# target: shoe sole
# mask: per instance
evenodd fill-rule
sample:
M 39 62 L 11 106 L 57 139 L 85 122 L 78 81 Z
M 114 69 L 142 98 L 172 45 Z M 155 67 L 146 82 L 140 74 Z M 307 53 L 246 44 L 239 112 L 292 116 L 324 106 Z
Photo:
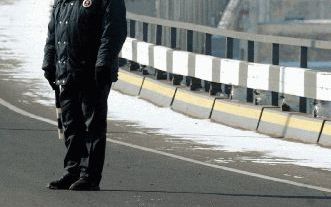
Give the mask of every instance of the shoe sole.
M 100 191 L 100 187 L 98 186 L 94 187 L 84 188 L 77 189 L 73 188 L 69 188 L 69 190 L 74 191 Z
M 69 190 L 70 186 L 64 187 L 61 188 L 50 184 L 47 184 L 46 188 L 53 190 Z
M 69 188 L 70 187 L 66 188 L 59 188 L 54 186 L 48 185 L 45 187 L 51 190 L 68 190 Z

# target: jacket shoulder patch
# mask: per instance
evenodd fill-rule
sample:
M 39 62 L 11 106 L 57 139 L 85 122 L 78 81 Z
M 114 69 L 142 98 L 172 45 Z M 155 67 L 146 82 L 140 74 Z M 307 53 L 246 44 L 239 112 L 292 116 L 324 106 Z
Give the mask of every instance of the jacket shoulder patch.
M 83 6 L 83 7 L 87 8 L 91 6 L 92 4 L 92 0 L 84 0 L 82 4 Z

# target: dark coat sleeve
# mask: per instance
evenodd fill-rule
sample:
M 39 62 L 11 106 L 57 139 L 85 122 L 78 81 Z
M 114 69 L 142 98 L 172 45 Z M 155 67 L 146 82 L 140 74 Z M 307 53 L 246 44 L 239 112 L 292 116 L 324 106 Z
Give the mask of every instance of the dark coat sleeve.
M 50 21 L 48 25 L 48 37 L 47 35 L 46 43 L 44 49 L 44 57 L 43 61 L 42 68 L 45 72 L 55 74 L 55 57 L 56 53 L 55 46 L 55 29 L 54 10 L 54 5 L 52 8 L 50 19 Z
M 100 47 L 99 47 L 97 59 L 96 64 L 96 68 L 106 68 L 112 70 L 112 66 L 116 65 L 115 61 L 117 61 L 118 55 L 120 52 L 127 35 L 126 10 L 124 0 L 106 0 L 106 6 L 105 12 L 103 16 L 102 22 Z

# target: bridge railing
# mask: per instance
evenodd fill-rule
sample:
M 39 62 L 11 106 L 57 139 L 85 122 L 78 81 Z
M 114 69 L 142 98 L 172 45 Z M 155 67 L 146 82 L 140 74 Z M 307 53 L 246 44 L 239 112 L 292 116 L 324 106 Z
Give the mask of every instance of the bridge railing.
M 226 41 L 225 48 L 221 48 L 225 53 L 225 59 L 233 59 L 234 55 L 234 40 L 247 41 L 247 45 L 246 66 L 241 75 L 247 74 L 243 76 L 249 79 L 249 73 L 265 73 L 260 68 L 273 68 L 266 65 L 261 67 L 254 72 L 255 68 L 248 65 L 255 62 L 256 43 L 265 43 L 272 44 L 271 59 L 271 65 L 276 66 L 280 64 L 280 46 L 284 45 L 298 47 L 300 48 L 300 67 L 303 71 L 297 70 L 289 71 L 294 74 L 287 76 L 296 79 L 296 71 L 299 71 L 297 75 L 303 78 L 302 93 L 299 88 L 296 92 L 287 92 L 284 88 L 284 84 L 291 84 L 286 82 L 285 67 L 278 67 L 278 70 L 271 69 L 268 73 L 273 76 L 278 75 L 275 81 L 273 77 L 265 77 L 270 79 L 265 81 L 278 85 L 273 87 L 262 87 L 253 88 L 254 84 L 244 84 L 239 86 L 247 87 L 247 95 L 246 100 L 253 103 L 253 93 L 254 89 L 269 90 L 271 94 L 271 104 L 275 106 L 279 106 L 279 93 L 284 93 L 297 96 L 300 98 L 299 109 L 302 112 L 307 112 L 307 98 L 318 99 L 331 101 L 331 93 L 330 98 L 321 98 L 321 92 L 326 97 L 330 92 L 328 85 L 323 85 L 317 86 L 320 79 L 326 81 L 325 77 L 331 77 L 330 74 L 317 71 L 303 70 L 308 67 L 308 53 L 310 49 L 320 49 L 331 50 L 331 42 L 327 41 L 277 36 L 255 34 L 242 32 L 232 31 L 222 29 L 182 22 L 168 20 L 130 13 L 126 13 L 129 24 L 129 36 L 136 39 L 137 33 L 138 23 L 142 24 L 142 41 L 148 43 L 151 27 L 155 30 L 151 32 L 155 38 L 154 45 L 163 45 L 162 39 L 166 28 L 170 29 L 170 48 L 174 50 L 177 48 L 177 42 L 179 31 L 185 31 L 186 52 L 193 52 L 193 32 L 201 33 L 204 37 L 204 55 L 210 56 L 212 51 L 212 35 L 224 37 Z M 183 77 L 192 90 L 199 88 L 201 84 L 201 80 L 205 82 L 205 87 L 209 90 L 211 94 L 215 94 L 221 90 L 221 84 L 226 84 L 225 90 L 231 88 L 230 84 L 235 85 L 228 81 L 220 80 L 219 77 L 214 77 L 209 80 L 199 79 L 191 72 L 185 75 L 173 73 L 173 64 L 168 70 L 164 69 L 156 68 L 156 78 L 164 77 L 164 72 L 170 72 L 173 84 L 179 84 Z M 177 58 L 172 53 L 171 60 Z M 147 64 L 145 65 L 153 67 L 156 64 Z M 298 81 L 294 79 L 293 84 Z M 224 64 L 220 59 L 220 64 Z M 154 51 L 151 55 L 155 56 Z M 188 64 L 192 66 L 189 60 Z M 221 68 L 219 72 L 223 73 Z M 213 68 L 218 67 L 213 65 Z M 150 59 L 155 57 L 148 57 Z M 324 77 L 319 79 L 317 77 Z M 299 86 L 292 86 L 296 88 Z

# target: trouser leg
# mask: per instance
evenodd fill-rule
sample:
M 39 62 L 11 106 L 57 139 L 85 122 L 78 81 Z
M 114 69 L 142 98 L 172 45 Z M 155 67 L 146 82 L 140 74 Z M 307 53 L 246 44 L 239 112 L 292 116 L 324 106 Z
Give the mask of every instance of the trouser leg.
M 60 103 L 62 110 L 62 117 L 64 132 L 65 143 L 67 150 L 64 161 L 64 167 L 69 173 L 74 174 L 80 174 L 80 162 L 82 157 L 86 157 L 88 155 L 84 139 L 85 137 L 85 129 L 84 118 L 83 113 L 81 109 L 81 99 L 79 90 L 75 87 L 67 87 L 65 86 L 61 88 L 60 97 Z
M 111 86 L 112 85 L 107 85 L 100 87 L 92 87 L 84 91 L 82 99 L 82 109 L 85 121 L 85 125 L 87 129 L 87 135 L 86 146 L 88 150 L 88 157 L 82 158 L 81 163 L 81 176 L 88 177 L 92 179 L 95 182 L 99 183 L 101 179 L 105 156 L 106 141 L 107 125 L 107 110 L 108 108 L 107 101 Z

